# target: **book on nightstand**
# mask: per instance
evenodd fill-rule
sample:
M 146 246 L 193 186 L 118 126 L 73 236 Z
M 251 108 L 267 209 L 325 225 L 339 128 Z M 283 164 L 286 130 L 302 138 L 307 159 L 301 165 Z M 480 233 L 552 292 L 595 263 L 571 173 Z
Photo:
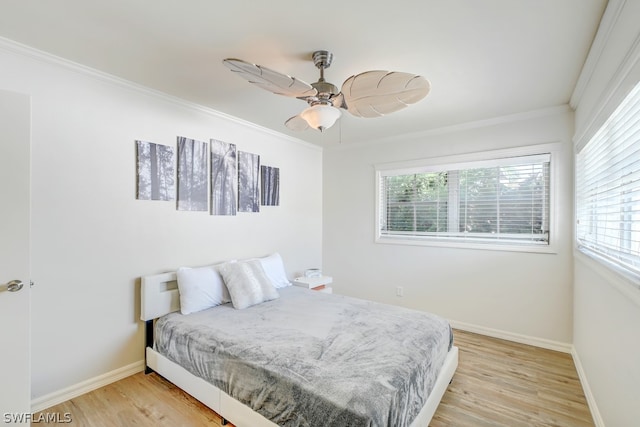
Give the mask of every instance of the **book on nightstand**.
M 323 287 L 328 284 L 332 283 L 332 277 L 328 276 L 321 276 L 319 277 L 298 277 L 293 279 L 294 285 L 308 288 L 309 289 L 315 289 L 313 288 Z

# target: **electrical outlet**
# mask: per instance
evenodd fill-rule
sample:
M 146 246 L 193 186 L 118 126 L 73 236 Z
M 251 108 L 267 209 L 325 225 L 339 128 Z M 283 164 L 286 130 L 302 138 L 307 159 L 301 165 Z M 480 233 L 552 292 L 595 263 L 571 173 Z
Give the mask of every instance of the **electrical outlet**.
M 396 296 L 401 297 L 405 296 L 404 295 L 404 291 L 403 287 L 399 286 L 396 289 Z

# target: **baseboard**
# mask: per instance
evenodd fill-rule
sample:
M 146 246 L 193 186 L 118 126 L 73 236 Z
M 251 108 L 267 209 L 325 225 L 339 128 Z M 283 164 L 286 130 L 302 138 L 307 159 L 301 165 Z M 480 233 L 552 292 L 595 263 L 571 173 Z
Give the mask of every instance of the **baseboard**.
M 587 377 L 582 365 L 578 354 L 574 346 L 572 349 L 571 354 L 579 377 L 593 420 L 596 427 L 605 427 L 605 424 L 600 413 L 594 396 L 591 390 L 588 382 Z
M 565 353 L 571 353 L 573 347 L 571 344 L 535 337 L 499 330 L 471 324 L 450 320 L 449 322 L 454 329 L 458 329 L 469 332 L 476 333 L 492 337 L 520 343 Z
M 55 392 L 33 399 L 31 403 L 31 409 L 33 413 L 38 412 L 107 385 L 137 373 L 143 371 L 145 366 L 144 359 L 126 366 L 84 381 Z

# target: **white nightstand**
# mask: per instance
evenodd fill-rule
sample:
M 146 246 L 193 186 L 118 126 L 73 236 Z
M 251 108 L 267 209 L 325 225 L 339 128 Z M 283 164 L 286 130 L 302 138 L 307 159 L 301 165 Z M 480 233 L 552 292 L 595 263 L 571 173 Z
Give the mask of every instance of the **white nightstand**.
M 322 276 L 318 277 L 298 277 L 293 279 L 293 284 L 296 286 L 304 287 L 308 289 L 326 293 L 332 293 L 332 289 L 328 284 L 332 283 L 332 277 L 328 276 Z

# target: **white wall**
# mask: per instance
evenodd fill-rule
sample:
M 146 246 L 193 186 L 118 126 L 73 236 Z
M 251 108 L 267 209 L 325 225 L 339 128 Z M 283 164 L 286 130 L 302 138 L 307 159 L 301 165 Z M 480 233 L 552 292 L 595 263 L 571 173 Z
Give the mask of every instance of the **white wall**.
M 529 114 L 525 114 L 415 137 L 400 138 L 392 143 L 376 144 L 364 143 L 352 148 L 348 146 L 324 150 L 324 223 L 323 266 L 326 273 L 334 277 L 334 288 L 336 292 L 434 312 L 454 321 L 456 325 L 517 339 L 522 338 L 546 346 L 568 349 L 572 334 L 572 307 L 571 199 L 573 113 L 566 106 Z M 561 154 L 553 160 L 559 163 L 556 204 L 559 235 L 554 237 L 558 243 L 556 254 L 529 253 L 382 244 L 374 244 L 375 177 L 373 164 L 451 155 L 546 143 L 557 143 Z M 396 297 L 396 286 L 404 286 L 404 297 Z
M 620 277 L 581 254 L 576 254 L 574 310 L 575 325 L 574 340 L 576 359 L 583 375 L 583 386 L 588 390 L 592 412 L 599 421 L 597 425 L 618 426 L 635 426 L 640 418 L 640 409 L 637 402 L 640 397 L 640 292 L 633 288 Z
M 640 322 L 640 292 L 625 279 L 586 256 L 576 252 L 575 273 L 574 322 L 574 344 L 576 358 L 597 424 L 615 427 L 637 425 L 640 418 Z M 610 0 L 601 26 L 571 102 L 576 109 L 576 123 L 575 144 L 577 149 L 583 146 L 633 86 L 640 81 L 640 27 L 637 20 L 640 15 L 640 1 Z
M 321 265 L 322 205 L 322 150 L 316 147 L 125 83 L 60 62 L 2 40 L 0 44 L 0 88 L 32 95 L 32 278 L 36 283 L 32 293 L 32 393 L 34 398 L 42 397 L 140 361 L 143 357 L 143 325 L 139 320 L 139 276 L 169 271 L 184 265 L 196 266 L 232 258 L 259 256 L 278 251 L 282 254 L 290 278 L 311 266 Z M 261 213 L 242 213 L 232 217 L 211 216 L 207 213 L 175 211 L 175 202 L 136 201 L 135 139 L 175 146 L 177 135 L 206 141 L 213 138 L 236 144 L 239 150 L 260 154 L 262 163 L 280 168 L 281 190 L 279 207 L 261 207 Z

